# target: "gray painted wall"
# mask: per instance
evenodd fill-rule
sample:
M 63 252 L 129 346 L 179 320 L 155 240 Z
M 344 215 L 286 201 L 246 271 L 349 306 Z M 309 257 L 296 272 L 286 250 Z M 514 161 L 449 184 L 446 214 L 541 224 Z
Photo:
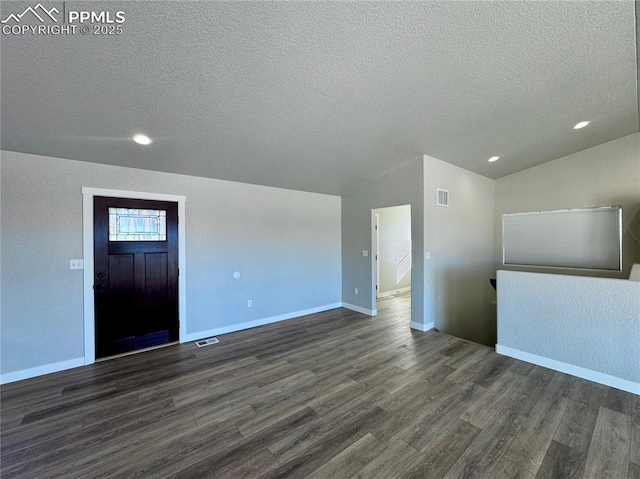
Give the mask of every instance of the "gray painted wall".
M 487 344 L 495 344 L 495 295 L 487 280 L 494 274 L 493 252 L 494 248 L 493 217 L 494 213 L 494 181 L 431 157 L 425 156 L 347 195 L 342 197 L 343 279 L 343 301 L 368 309 L 375 309 L 375 298 L 372 299 L 372 259 L 362 256 L 362 249 L 372 249 L 372 209 L 407 204 L 411 205 L 412 261 L 412 322 L 424 324 L 434 322 L 437 330 Z M 436 207 L 436 191 L 438 187 L 450 190 L 451 205 L 447 208 Z M 430 260 L 425 260 L 425 250 L 431 253 Z M 357 286 L 359 295 L 353 293 Z
M 378 292 L 381 293 L 393 292 L 399 289 L 410 288 L 411 284 L 411 269 L 398 283 L 397 279 L 396 256 L 396 250 L 398 243 L 411 241 L 411 207 L 407 205 L 396 207 L 377 209 L 373 212 L 378 214 L 378 224 L 379 246 L 377 251 L 379 274 Z
M 621 279 L 611 279 L 505 271 L 498 272 L 499 322 L 499 345 L 617 377 L 640 384 L 640 283 Z
M 495 181 L 431 157 L 424 156 L 424 218 L 425 230 L 424 249 L 431 254 L 431 259 L 425 262 L 425 316 L 433 318 L 436 328 L 440 331 L 488 345 L 494 345 L 496 334 L 495 311 L 495 293 L 489 284 L 489 278 L 494 277 L 493 259 L 494 241 L 493 221 L 494 215 Z M 438 188 L 449 190 L 449 207 L 444 207 L 436 205 L 436 192 Z
M 370 310 L 375 310 L 375 297 L 373 290 L 375 283 L 371 252 L 373 248 L 373 236 L 372 209 L 404 205 L 411 205 L 412 263 L 412 322 L 423 323 L 424 319 L 423 309 L 424 293 L 423 287 L 424 267 L 423 261 L 424 227 L 423 160 L 419 158 L 342 197 L 342 257 L 343 261 L 342 280 L 343 301 Z M 369 257 L 363 257 L 361 250 L 369 250 Z M 353 292 L 356 287 L 360 290 L 358 296 Z
M 341 302 L 341 201 L 339 197 L 187 176 L 89 163 L 3 151 L 1 159 L 1 318 L 2 374 L 83 357 L 83 271 L 69 269 L 69 259 L 82 257 L 82 186 L 186 195 L 187 333 L 193 333 Z M 243 274 L 238 281 L 231 278 L 235 269 Z M 253 308 L 247 308 L 247 299 L 253 299 Z
M 495 260 L 497 269 L 608 277 L 628 278 L 632 264 L 640 262 L 640 211 L 640 132 L 559 159 L 533 168 L 501 178 L 496 181 L 495 230 Z M 592 271 L 573 269 L 503 266 L 501 234 L 502 228 L 502 214 L 531 211 L 621 205 L 623 209 L 623 272 Z

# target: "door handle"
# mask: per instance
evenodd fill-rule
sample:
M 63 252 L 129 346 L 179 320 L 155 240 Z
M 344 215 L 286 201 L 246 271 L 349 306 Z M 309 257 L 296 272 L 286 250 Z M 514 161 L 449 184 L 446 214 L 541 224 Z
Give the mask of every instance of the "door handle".
M 103 283 L 99 283 L 94 287 L 97 289 L 103 289 L 105 286 L 105 284 Z

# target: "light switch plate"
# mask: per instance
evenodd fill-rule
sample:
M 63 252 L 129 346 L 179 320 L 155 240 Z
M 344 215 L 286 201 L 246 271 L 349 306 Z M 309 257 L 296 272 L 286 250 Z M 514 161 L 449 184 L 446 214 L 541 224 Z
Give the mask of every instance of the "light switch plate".
M 425 260 L 430 260 L 430 252 L 425 252 Z
M 83 259 L 71 259 L 70 262 L 70 269 L 73 270 L 82 270 L 84 267 L 83 263 Z
M 362 250 L 362 256 L 364 257 L 368 257 L 368 250 Z

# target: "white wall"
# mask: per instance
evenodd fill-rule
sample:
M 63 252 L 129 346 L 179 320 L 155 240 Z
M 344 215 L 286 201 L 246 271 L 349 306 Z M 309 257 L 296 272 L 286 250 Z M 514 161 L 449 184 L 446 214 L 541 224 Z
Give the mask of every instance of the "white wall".
M 9 152 L 3 151 L 1 159 L 1 318 L 2 374 L 83 357 L 83 305 L 82 271 L 69 271 L 69 259 L 82 257 L 82 187 L 106 188 L 186 195 L 187 298 L 187 333 L 192 334 L 313 308 L 335 306 L 341 302 L 341 201 L 339 197 L 194 177 Z M 241 271 L 241 279 L 233 280 L 232 272 Z M 253 308 L 247 308 L 247 299 L 253 299 Z
M 347 194 L 342 196 L 342 239 L 343 277 L 342 286 L 343 302 L 373 313 L 376 307 L 374 290 L 375 284 L 372 251 L 374 247 L 374 227 L 372 219 L 372 210 L 379 208 L 404 205 L 411 205 L 412 263 L 412 321 L 420 330 L 424 324 L 423 303 L 423 238 L 424 230 L 423 160 L 419 158 Z M 370 251 L 368 257 L 362 257 L 362 250 Z M 359 294 L 355 295 L 354 288 L 359 289 Z
M 495 274 L 493 267 L 494 233 L 493 229 L 495 181 L 425 155 L 424 160 L 424 249 L 431 254 L 431 259 L 425 262 L 425 316 L 432 320 L 439 331 L 489 345 L 495 344 L 496 327 L 495 322 L 495 294 L 488 280 Z M 443 207 L 436 204 L 436 192 L 438 188 L 449 190 L 449 207 Z
M 627 278 L 633 263 L 640 263 L 640 243 L 636 238 L 640 238 L 640 132 L 553 161 L 496 180 L 495 232 L 496 236 L 495 258 L 496 268 L 502 269 L 609 277 Z M 502 266 L 502 244 L 501 240 L 502 214 L 509 213 L 585 207 L 621 205 L 623 209 L 623 222 L 625 226 L 623 237 L 623 272 L 591 271 L 572 269 L 554 269 L 531 267 Z
M 498 271 L 498 352 L 556 369 L 609 385 L 640 394 L 640 283 L 621 279 L 582 277 L 565 275 L 507 271 Z
M 379 273 L 378 294 L 392 293 L 401 289 L 406 291 L 411 285 L 411 269 L 397 282 L 396 250 L 399 243 L 411 243 L 411 207 L 406 205 L 388 208 L 377 209 L 373 212 L 378 215 L 378 233 L 379 243 L 377 252 Z

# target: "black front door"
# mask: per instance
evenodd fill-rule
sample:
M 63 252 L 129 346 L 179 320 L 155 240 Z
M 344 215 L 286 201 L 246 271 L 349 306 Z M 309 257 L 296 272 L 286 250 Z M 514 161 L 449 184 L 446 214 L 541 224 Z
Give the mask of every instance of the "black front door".
M 178 249 L 177 203 L 160 201 L 99 197 L 94 197 L 94 274 L 96 357 L 99 358 L 172 342 L 178 340 Z

